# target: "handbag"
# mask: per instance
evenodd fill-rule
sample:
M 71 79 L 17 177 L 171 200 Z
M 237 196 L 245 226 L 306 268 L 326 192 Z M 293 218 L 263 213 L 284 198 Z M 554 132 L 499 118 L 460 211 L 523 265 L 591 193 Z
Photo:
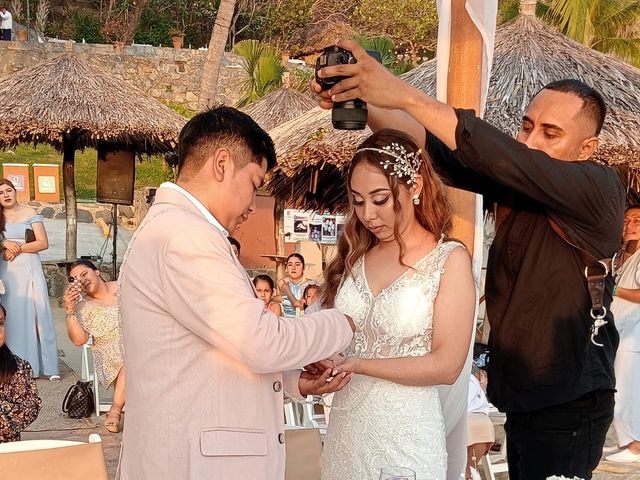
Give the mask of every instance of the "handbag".
M 79 418 L 88 417 L 94 412 L 94 394 L 90 382 L 83 382 L 79 380 L 75 384 L 71 386 L 67 392 L 63 401 L 62 408 L 63 413 L 67 413 L 70 418 Z
M 25 231 L 25 243 L 30 243 L 36 241 L 36 238 L 33 229 L 29 228 L 26 228 Z

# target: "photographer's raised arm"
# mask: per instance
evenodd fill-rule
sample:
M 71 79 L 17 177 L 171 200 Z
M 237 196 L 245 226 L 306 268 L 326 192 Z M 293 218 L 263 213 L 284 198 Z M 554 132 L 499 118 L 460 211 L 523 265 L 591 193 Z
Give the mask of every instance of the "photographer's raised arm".
M 317 75 L 322 78 L 337 77 L 349 77 L 333 86 L 330 90 L 321 92 L 317 83 L 314 87 L 323 100 L 320 105 L 324 108 L 331 108 L 334 102 L 343 102 L 356 99 L 364 100 L 370 106 L 369 122 L 373 129 L 388 127 L 403 130 L 407 126 L 407 134 L 416 135 L 416 141 L 424 135 L 418 132 L 417 125 L 409 122 L 401 113 L 393 110 L 404 111 L 421 125 L 443 141 L 450 149 L 455 150 L 455 134 L 457 119 L 453 108 L 427 95 L 394 75 L 373 58 L 357 43 L 341 39 L 337 46 L 352 52 L 358 62 L 354 64 L 342 64 L 322 68 Z M 386 113 L 390 114 L 388 119 L 383 118 Z M 402 121 L 398 124 L 391 123 L 396 120 Z M 389 112 L 379 112 L 380 108 Z

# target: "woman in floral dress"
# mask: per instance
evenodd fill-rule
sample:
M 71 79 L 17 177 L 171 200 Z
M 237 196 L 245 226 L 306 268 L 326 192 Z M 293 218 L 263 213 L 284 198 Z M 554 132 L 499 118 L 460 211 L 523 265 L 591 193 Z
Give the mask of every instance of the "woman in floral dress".
M 5 343 L 5 318 L 6 312 L 4 307 L 0 304 L 0 443 L 16 441 L 20 440 L 21 432 L 36 419 L 41 408 L 42 402 L 38 394 L 37 388 L 32 369 L 28 362 L 14 355 Z
M 64 302 L 67 315 L 67 330 L 70 340 L 77 346 L 85 344 L 91 335 L 93 339 L 93 353 L 98 379 L 105 389 L 114 384 L 114 396 L 112 405 L 106 417 L 104 424 L 108 431 L 115 433 L 120 432 L 120 419 L 125 400 L 125 376 L 122 341 L 120 331 L 119 312 L 117 302 L 117 281 L 107 282 L 100 276 L 100 272 L 91 261 L 81 260 L 72 265 L 70 272 L 70 283 L 64 295 Z

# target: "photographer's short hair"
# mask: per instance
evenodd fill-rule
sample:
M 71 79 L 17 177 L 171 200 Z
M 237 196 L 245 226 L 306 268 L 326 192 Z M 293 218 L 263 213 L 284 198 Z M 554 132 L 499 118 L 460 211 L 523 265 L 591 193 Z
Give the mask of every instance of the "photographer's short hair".
M 601 94 L 593 88 L 580 80 L 572 79 L 566 79 L 552 82 L 543 87 L 543 90 L 550 90 L 573 94 L 579 98 L 584 102 L 580 113 L 593 123 L 595 130 L 594 135 L 598 136 L 603 126 L 607 110 L 605 102 Z
M 625 213 L 626 213 L 632 210 L 640 210 L 640 204 L 632 204 L 625 209 Z
M 217 148 L 228 148 L 236 168 L 241 169 L 250 162 L 261 163 L 266 160 L 268 170 L 275 166 L 276 159 L 275 148 L 271 138 L 250 116 L 232 107 L 219 106 L 198 114 L 191 119 L 183 128 L 179 137 L 178 153 L 179 157 L 179 178 L 188 179 L 197 174 Z

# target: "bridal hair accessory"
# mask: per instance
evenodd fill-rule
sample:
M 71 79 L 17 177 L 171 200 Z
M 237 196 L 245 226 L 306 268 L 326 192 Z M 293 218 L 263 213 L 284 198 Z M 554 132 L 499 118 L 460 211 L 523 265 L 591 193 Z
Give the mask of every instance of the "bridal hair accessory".
M 414 183 L 421 163 L 420 153 L 421 149 L 416 152 L 408 152 L 405 147 L 394 142 L 381 148 L 367 147 L 361 148 L 356 151 L 355 154 L 365 151 L 373 151 L 385 154 L 391 156 L 394 160 L 388 159 L 380 162 L 380 165 L 386 170 L 391 167 L 393 171 L 390 172 L 391 177 L 395 175 L 399 178 L 403 177 L 409 179 L 405 182 L 410 185 Z

